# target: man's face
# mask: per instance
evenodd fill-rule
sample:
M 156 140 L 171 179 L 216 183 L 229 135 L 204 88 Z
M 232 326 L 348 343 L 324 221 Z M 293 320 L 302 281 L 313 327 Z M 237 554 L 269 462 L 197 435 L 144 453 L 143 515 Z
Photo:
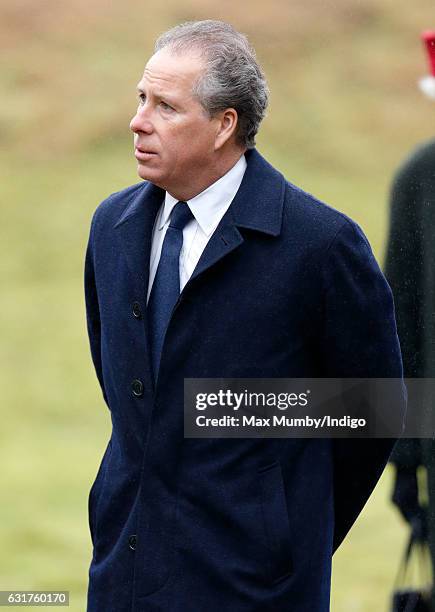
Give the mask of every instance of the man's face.
M 209 118 L 202 106 L 192 94 L 192 87 L 205 67 L 197 52 L 187 52 L 180 55 L 173 54 L 167 49 L 162 49 L 152 56 L 146 66 L 141 80 L 138 85 L 139 105 L 136 114 L 131 121 L 130 128 L 134 133 L 135 155 L 138 162 L 138 173 L 141 178 L 148 180 L 175 195 L 184 191 L 197 179 L 199 174 L 205 175 L 208 167 L 212 168 L 215 141 L 219 121 Z

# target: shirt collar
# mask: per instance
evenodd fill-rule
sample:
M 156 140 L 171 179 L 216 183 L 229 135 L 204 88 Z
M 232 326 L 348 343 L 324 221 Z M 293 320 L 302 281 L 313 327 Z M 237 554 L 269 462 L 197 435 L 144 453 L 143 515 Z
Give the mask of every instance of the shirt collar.
M 223 176 L 195 197 L 186 201 L 191 211 L 203 232 L 208 236 L 213 232 L 231 202 L 235 196 L 241 184 L 247 164 L 244 154 L 242 155 L 234 166 Z M 178 201 L 166 191 L 163 211 L 158 227 L 159 230 L 163 229 L 169 218 L 174 207 Z

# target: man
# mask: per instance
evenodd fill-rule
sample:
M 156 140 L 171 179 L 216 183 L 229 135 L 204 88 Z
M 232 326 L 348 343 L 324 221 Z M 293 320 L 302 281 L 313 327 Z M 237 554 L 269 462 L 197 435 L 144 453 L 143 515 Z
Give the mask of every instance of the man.
M 331 556 L 356 519 L 388 460 L 392 440 L 268 439 L 185 439 L 183 435 L 183 390 L 184 378 L 401 377 L 402 373 L 390 291 L 361 230 L 353 221 L 287 182 L 255 149 L 255 136 L 268 104 L 265 78 L 245 37 L 223 22 L 207 21 L 183 24 L 162 35 L 138 85 L 139 107 L 131 122 L 140 183 L 112 195 L 99 206 L 93 218 L 86 260 L 86 298 L 89 336 L 94 363 L 114 428 L 89 499 L 90 526 L 94 548 L 88 595 L 89 612 L 165 611 L 172 612 L 262 611 L 323 612 L 329 609 Z

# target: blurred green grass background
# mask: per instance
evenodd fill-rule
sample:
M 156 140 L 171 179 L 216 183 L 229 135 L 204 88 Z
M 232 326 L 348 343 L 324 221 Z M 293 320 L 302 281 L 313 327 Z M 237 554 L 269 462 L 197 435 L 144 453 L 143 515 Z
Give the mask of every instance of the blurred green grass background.
M 109 418 L 93 372 L 86 337 L 83 291 L 83 262 L 91 215 L 98 202 L 112 192 L 138 181 L 128 123 L 136 107 L 135 88 L 157 35 L 166 28 L 189 19 L 216 18 L 227 20 L 248 34 L 265 69 L 271 90 L 271 105 L 258 139 L 258 148 L 288 179 L 353 217 L 363 227 L 381 263 L 386 239 L 388 190 L 393 171 L 412 147 L 435 132 L 435 106 L 418 92 L 415 80 L 428 72 L 419 37 L 421 30 L 435 25 L 433 3 L 426 0 L 413 4 L 400 0 L 280 0 L 212 3 L 208 0 L 167 0 L 164 4 L 139 1 L 75 0 L 3 0 L 0 7 L 0 40 L 3 62 L 0 84 L 1 249 L 0 268 L 2 287 L 0 370 L 2 426 L 0 430 L 0 589 L 70 589 L 72 612 L 85 610 L 87 573 L 92 553 L 87 523 L 87 497 L 110 432 Z M 389 502 L 392 474 L 388 468 L 362 516 L 334 558 L 331 609 L 335 612 L 385 611 L 406 532 Z

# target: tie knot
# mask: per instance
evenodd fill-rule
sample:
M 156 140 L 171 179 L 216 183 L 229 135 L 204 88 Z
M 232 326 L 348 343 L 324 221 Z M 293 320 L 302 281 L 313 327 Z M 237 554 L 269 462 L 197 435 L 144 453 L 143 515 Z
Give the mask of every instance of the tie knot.
M 187 203 L 183 201 L 179 201 L 173 209 L 171 214 L 169 227 L 176 228 L 174 229 L 182 230 L 187 223 L 194 217 Z

